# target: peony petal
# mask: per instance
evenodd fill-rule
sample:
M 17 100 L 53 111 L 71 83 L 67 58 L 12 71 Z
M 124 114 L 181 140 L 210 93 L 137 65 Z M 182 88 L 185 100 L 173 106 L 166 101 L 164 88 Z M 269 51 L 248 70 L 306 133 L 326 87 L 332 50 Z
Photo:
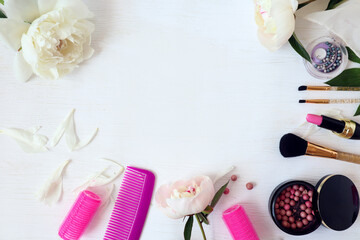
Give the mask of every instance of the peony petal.
M 63 8 L 67 10 L 71 15 L 76 16 L 76 19 L 86 19 L 93 18 L 94 15 L 93 14 L 84 3 L 80 0 L 58 0 L 57 5 L 56 3 L 55 9 L 61 9 Z
M 36 195 L 37 195 L 38 200 L 43 202 L 47 205 L 52 205 L 57 202 L 60 198 L 62 194 L 62 178 L 64 171 L 65 167 L 69 164 L 70 160 L 66 160 L 58 167 L 54 173 L 50 176 Z
M 68 127 L 70 123 L 71 119 L 73 116 L 75 109 L 72 109 L 72 110 L 63 121 L 59 126 L 56 131 L 50 145 L 53 147 L 55 147 L 58 143 L 63 135 L 64 135 L 65 131 Z
M 200 189 L 201 189 L 199 193 L 193 197 L 183 198 L 167 199 L 166 201 L 168 206 L 176 212 L 176 214 L 181 216 L 181 217 L 201 212 L 202 211 L 210 204 L 212 199 L 215 194 L 215 191 L 214 186 L 212 180 L 208 177 L 203 175 L 202 180 L 202 181 L 200 185 Z
M 74 119 L 74 115 L 75 109 L 73 109 L 67 116 L 60 125 L 57 129 L 52 140 L 51 145 L 53 147 L 57 145 L 63 135 L 65 135 L 66 142 L 68 147 L 71 151 L 78 150 L 86 146 L 94 139 L 97 134 L 98 130 L 98 128 L 96 128 L 92 135 L 86 140 L 84 141 L 79 141 L 76 131 Z
M 31 38 L 25 34 L 23 34 L 21 38 L 22 53 L 24 58 L 27 63 L 31 65 L 35 65 L 38 61 L 38 55 L 34 47 L 34 45 Z
M 55 6 L 56 6 L 57 0 L 38 0 L 38 7 L 40 15 L 46 14 L 47 13 L 53 10 L 54 10 Z
M 359 23 L 360 19 L 360 2 L 357 0 L 349 0 L 338 7 L 332 10 L 317 12 L 306 15 L 305 19 L 318 24 L 325 28 L 342 39 L 346 44 L 348 46 L 359 54 L 360 52 L 360 27 Z
M 38 134 L 32 130 L 27 130 L 16 128 L 8 128 L 0 130 L 0 133 L 7 135 L 16 140 L 19 145 L 25 152 L 32 153 L 44 152 L 47 151 L 46 145 L 48 141 L 48 139 L 46 136 Z
M 213 182 L 214 184 L 219 180 L 229 173 L 235 169 L 235 166 L 232 166 L 228 168 L 221 171 L 217 172 L 216 176 L 214 178 Z
M 19 80 L 23 82 L 25 82 L 29 80 L 29 79 L 33 74 L 32 68 L 31 67 L 25 60 L 23 56 L 23 52 L 21 51 L 16 53 L 15 61 L 14 66 L 15 77 Z
M 18 21 L 10 19 L 5 18 L 7 19 L 2 18 L 4 19 L 0 19 L 0 41 L 5 43 L 8 47 L 14 49 L 16 52 L 21 46 L 21 40 L 22 34 L 26 32 L 29 28 L 30 24 L 20 21 Z
M 124 167 L 116 161 L 104 158 L 103 158 L 99 160 L 103 160 L 108 161 L 112 163 L 111 167 L 108 167 L 97 173 L 91 176 L 82 184 L 73 191 L 77 193 L 79 192 L 89 188 L 93 188 L 102 187 L 112 182 L 116 179 L 123 173 L 124 169 Z M 110 177 L 106 174 L 107 170 L 108 170 L 112 173 Z
M 9 18 L 23 21 L 31 23 L 33 20 L 37 19 L 40 15 L 39 13 L 37 0 L 6 0 L 5 2 L 4 9 L 6 13 Z

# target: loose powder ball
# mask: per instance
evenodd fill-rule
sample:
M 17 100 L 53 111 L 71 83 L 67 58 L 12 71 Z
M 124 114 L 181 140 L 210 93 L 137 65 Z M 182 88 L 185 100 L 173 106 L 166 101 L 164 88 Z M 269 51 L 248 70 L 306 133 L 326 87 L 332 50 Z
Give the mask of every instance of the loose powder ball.
M 246 184 L 246 188 L 249 190 L 252 190 L 254 186 L 253 183 L 250 182 Z M 284 197 L 283 201 L 285 199 L 285 195 Z
M 289 187 L 288 187 L 280 193 L 279 197 L 276 199 L 275 208 L 276 219 L 280 222 L 283 227 L 288 228 L 295 230 L 297 229 L 300 230 L 312 224 L 315 219 L 314 212 L 312 208 L 313 191 L 308 189 L 304 186 L 300 185 L 294 185 Z

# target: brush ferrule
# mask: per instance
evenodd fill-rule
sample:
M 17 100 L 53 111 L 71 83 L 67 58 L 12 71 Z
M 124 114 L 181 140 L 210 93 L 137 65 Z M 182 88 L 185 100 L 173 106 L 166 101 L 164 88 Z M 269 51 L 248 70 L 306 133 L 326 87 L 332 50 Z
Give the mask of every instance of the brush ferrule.
M 306 103 L 323 104 L 329 104 L 330 102 L 330 100 L 328 99 L 310 99 L 306 100 Z
M 338 153 L 335 150 L 327 148 L 308 142 L 308 147 L 307 145 L 306 153 L 304 154 L 308 155 L 321 157 L 337 159 L 337 157 Z
M 325 91 L 333 90 L 333 87 L 329 86 L 307 86 L 307 90 L 322 91 L 320 90 Z

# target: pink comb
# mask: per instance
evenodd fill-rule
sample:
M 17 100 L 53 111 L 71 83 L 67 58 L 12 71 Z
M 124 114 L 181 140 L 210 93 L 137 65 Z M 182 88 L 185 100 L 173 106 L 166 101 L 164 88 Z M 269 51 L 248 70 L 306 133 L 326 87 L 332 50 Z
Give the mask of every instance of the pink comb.
M 259 239 L 246 213 L 244 209 L 240 204 L 236 204 L 223 212 L 223 219 L 225 222 L 234 240 L 259 240 Z
M 155 175 L 150 171 L 133 167 L 127 167 L 115 204 L 105 235 L 104 240 L 138 240 L 141 234 L 152 197 L 155 180 Z
M 77 199 L 68 214 L 61 226 L 59 231 L 59 235 L 62 239 L 67 240 L 75 240 L 79 239 L 90 222 L 95 213 L 100 205 L 101 201 L 99 196 L 89 191 L 85 190 L 80 193 Z

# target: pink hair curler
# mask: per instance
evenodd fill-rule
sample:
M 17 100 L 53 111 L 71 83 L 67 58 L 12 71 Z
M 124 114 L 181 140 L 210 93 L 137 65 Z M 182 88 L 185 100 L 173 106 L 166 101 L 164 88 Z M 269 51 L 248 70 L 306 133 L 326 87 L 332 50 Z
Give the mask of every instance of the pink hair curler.
M 223 219 L 234 240 L 259 240 L 259 239 L 244 209 L 240 204 L 236 204 L 223 212 Z
M 79 239 L 88 225 L 95 214 L 97 210 L 100 205 L 101 201 L 100 197 L 92 192 L 85 190 L 80 193 L 77 199 L 63 222 L 59 230 L 59 235 L 62 239 L 67 240 L 75 240 Z

